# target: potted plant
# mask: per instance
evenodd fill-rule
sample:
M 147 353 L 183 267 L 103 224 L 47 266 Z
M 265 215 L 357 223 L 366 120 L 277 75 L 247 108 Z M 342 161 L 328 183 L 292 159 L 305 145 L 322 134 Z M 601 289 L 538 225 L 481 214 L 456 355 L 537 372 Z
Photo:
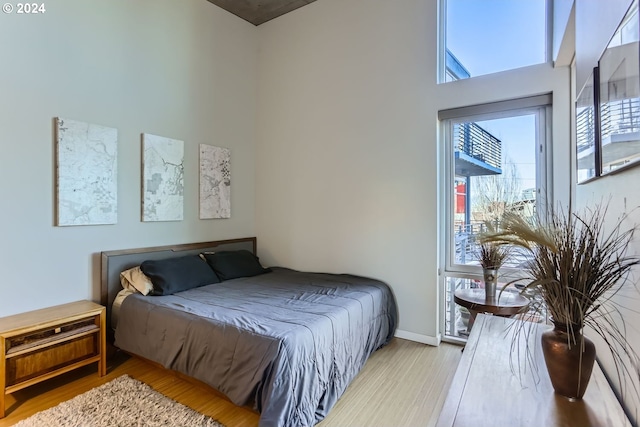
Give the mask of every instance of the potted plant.
M 583 333 L 585 327 L 602 338 L 611 352 L 620 382 L 632 373 L 640 379 L 640 365 L 638 357 L 627 340 L 624 331 L 624 322 L 619 313 L 612 296 L 622 288 L 632 267 L 640 264 L 640 258 L 626 254 L 636 228 L 622 229 L 623 219 L 619 219 L 611 231 L 605 232 L 603 224 L 606 208 L 598 206 L 581 214 L 566 214 L 562 212 L 550 212 L 545 222 L 540 221 L 530 222 L 516 214 L 510 213 L 505 214 L 499 230 L 484 234 L 481 238 L 482 243 L 511 244 L 527 248 L 532 254 L 524 269 L 525 277 L 510 283 L 521 282 L 524 286 L 522 292 L 531 298 L 530 309 L 535 313 L 548 313 L 555 328 L 542 334 L 542 348 L 552 384 L 557 393 L 573 399 L 581 399 L 586 390 L 595 358 L 595 346 Z
M 509 254 L 509 246 L 506 245 L 499 242 L 489 241 L 480 241 L 478 248 L 478 252 L 477 256 L 480 264 L 483 269 L 483 275 L 485 286 L 485 295 L 487 299 L 495 298 L 498 275 L 498 271 L 505 261 Z

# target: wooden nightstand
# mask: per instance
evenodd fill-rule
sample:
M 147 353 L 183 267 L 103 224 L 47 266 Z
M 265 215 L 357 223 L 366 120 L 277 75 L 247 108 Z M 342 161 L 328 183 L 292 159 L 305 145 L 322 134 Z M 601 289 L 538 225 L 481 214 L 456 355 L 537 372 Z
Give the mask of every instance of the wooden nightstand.
M 5 317 L 0 319 L 0 418 L 5 416 L 5 395 L 88 364 L 98 362 L 98 372 L 101 377 L 106 374 L 106 308 L 90 301 L 75 302 Z

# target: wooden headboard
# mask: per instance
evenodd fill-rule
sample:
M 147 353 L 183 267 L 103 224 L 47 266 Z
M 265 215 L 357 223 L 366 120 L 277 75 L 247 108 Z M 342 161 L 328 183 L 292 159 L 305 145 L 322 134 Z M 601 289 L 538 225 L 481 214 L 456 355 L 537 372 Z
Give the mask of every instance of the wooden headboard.
M 120 281 L 120 273 L 125 270 L 139 265 L 146 260 L 158 260 L 199 253 L 207 251 L 239 250 L 244 249 L 256 254 L 256 237 L 245 238 L 163 246 L 120 250 L 106 251 L 101 252 L 101 304 L 107 308 L 107 325 L 111 325 L 111 306 L 117 294 L 122 288 Z

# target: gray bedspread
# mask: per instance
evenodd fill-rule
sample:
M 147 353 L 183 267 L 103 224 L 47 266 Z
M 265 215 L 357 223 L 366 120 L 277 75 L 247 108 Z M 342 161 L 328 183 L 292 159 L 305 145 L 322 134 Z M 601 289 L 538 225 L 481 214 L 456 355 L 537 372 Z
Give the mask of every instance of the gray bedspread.
M 235 279 L 166 296 L 151 296 L 133 295 L 125 299 L 121 306 L 118 325 L 115 334 L 116 346 L 203 381 L 225 394 L 237 405 L 253 405 L 260 413 L 260 427 L 283 426 L 301 427 L 314 425 L 325 417 L 373 352 L 390 341 L 394 334 L 397 321 L 397 308 L 391 291 L 384 282 L 357 276 L 299 272 L 275 267 L 272 272 L 254 277 Z

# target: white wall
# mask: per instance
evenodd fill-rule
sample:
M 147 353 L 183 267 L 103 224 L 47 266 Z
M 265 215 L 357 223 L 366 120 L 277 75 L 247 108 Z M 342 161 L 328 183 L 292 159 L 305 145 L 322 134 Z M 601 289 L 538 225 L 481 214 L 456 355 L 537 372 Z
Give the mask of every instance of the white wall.
M 598 66 L 598 61 L 633 0 L 607 0 L 606 2 L 589 0 L 575 0 L 575 15 L 576 25 L 575 29 L 576 61 L 577 72 L 576 85 L 579 91 L 585 84 L 592 72 L 594 67 Z
M 637 189 L 637 184 L 640 180 L 640 166 L 636 168 L 613 175 L 603 177 L 589 183 L 577 186 L 576 194 L 577 210 L 581 212 L 598 204 L 607 205 L 607 212 L 605 230 L 611 230 L 620 218 L 626 217 L 621 228 L 625 230 L 635 226 L 640 228 L 640 193 Z M 636 352 L 640 355 L 640 330 L 637 326 L 640 322 L 640 268 L 635 268 L 631 273 L 628 281 L 613 301 L 626 325 L 626 337 Z M 609 378 L 614 382 L 617 393 L 623 389 L 617 383 L 616 368 L 610 356 L 606 344 L 597 338 L 595 333 L 587 334 L 597 342 L 597 357 Z M 640 400 L 630 387 L 623 396 L 623 401 L 636 426 L 640 419 Z M 627 254 L 631 255 L 640 256 L 640 229 L 636 233 Z M 638 376 L 626 374 L 627 388 L 633 383 L 627 381 Z M 615 316 L 617 323 L 622 327 L 619 317 Z M 628 364 L 628 368 L 633 370 L 632 366 Z M 640 387 L 636 380 L 636 386 Z
M 552 31 L 553 35 L 552 40 L 552 58 L 556 66 L 570 66 L 574 60 L 576 48 L 575 45 L 575 0 L 553 0 L 553 26 Z
M 0 247 L 0 316 L 80 299 L 99 299 L 99 251 L 249 236 L 254 235 L 254 154 L 256 99 L 256 28 L 204 0 L 58 0 L 46 3 L 46 13 L 39 15 L 0 14 L 0 193 L 2 197 Z M 54 164 L 53 117 L 73 119 L 118 128 L 118 225 L 70 227 L 54 227 Z M 140 134 L 144 132 L 185 140 L 184 220 L 176 222 L 141 223 L 140 218 Z M 232 149 L 232 219 L 223 220 L 198 220 L 198 146 L 201 142 Z
M 632 0 L 615 0 L 604 4 L 587 0 L 576 0 L 576 56 L 577 76 L 574 89 L 578 92 L 582 87 L 586 78 L 594 67 L 630 4 Z M 633 185 L 640 180 L 640 167 L 617 174 L 606 176 L 593 181 L 575 186 L 575 210 L 583 214 L 587 208 L 591 208 L 599 204 L 607 206 L 605 230 L 611 230 L 618 220 L 626 215 L 622 229 L 640 225 L 640 194 Z M 635 351 L 640 353 L 640 330 L 636 325 L 640 322 L 639 305 L 640 267 L 631 272 L 628 281 L 613 301 L 626 325 L 626 336 Z M 632 383 L 626 382 L 628 388 L 625 392 L 617 380 L 617 370 L 605 343 L 592 332 L 586 334 L 595 340 L 597 351 L 597 357 L 607 375 L 612 382 L 634 424 L 640 423 L 640 400 L 631 387 Z M 629 249 L 628 255 L 640 255 L 640 237 L 637 233 Z M 620 318 L 616 317 L 617 325 L 622 325 Z M 629 380 L 633 375 L 624 375 Z M 632 365 L 627 364 L 628 369 L 633 369 Z
M 438 185 L 437 156 L 438 134 L 437 110 L 534 94 L 553 92 L 555 106 L 553 116 L 556 193 L 568 197 L 570 173 L 569 68 L 554 69 L 548 64 L 437 86 L 437 0 L 407 0 L 399 4 L 383 0 L 322 0 L 258 27 L 260 48 L 259 61 L 256 190 L 256 226 L 261 258 L 268 264 L 286 265 L 297 269 L 355 273 L 379 278 L 391 284 L 400 307 L 400 329 L 409 336 L 435 344 L 438 334 Z

